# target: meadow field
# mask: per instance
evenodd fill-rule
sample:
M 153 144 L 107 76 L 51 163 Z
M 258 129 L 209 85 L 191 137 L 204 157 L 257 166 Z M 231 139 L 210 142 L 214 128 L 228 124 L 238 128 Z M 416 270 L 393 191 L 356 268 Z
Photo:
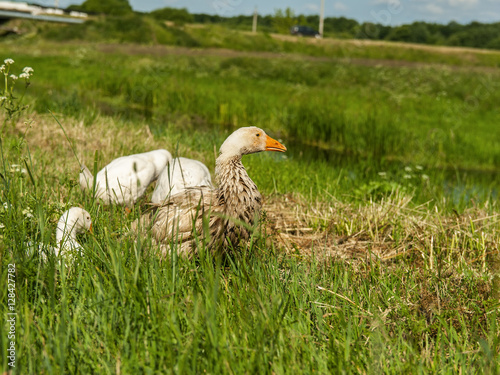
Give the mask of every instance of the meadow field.
M 7 312 L 15 311 L 15 369 L 4 354 L 1 358 L 2 370 L 15 374 L 38 373 L 292 373 L 500 373 L 500 210 L 499 206 L 500 168 L 500 53 L 448 48 L 410 48 L 392 43 L 376 45 L 341 41 L 281 41 L 265 35 L 217 34 L 212 27 L 204 35 L 204 48 L 29 39 L 0 42 L 0 59 L 13 58 L 12 73 L 19 74 L 26 65 L 35 69 L 21 107 L 11 118 L 1 106 L 0 215 L 1 281 L 8 280 L 8 264 L 15 265 L 15 307 L 8 310 L 9 289 L 0 290 L 3 321 L 0 342 L 2 354 L 9 348 Z M 234 129 L 255 124 L 287 146 L 287 153 L 246 155 L 242 161 L 264 197 L 264 214 L 247 248 L 233 257 L 219 260 L 202 251 L 196 259 L 161 258 L 149 239 L 129 235 L 130 224 L 148 208 L 146 197 L 128 215 L 122 207 L 104 206 L 79 190 L 78 175 L 82 161 L 96 171 L 118 156 L 165 147 L 176 155 L 202 160 L 213 173 L 219 146 Z M 48 245 L 54 245 L 56 222 L 67 207 L 82 206 L 92 215 L 94 232 L 79 237 L 84 249 L 71 264 L 51 256 Z M 16 82 L 16 101 L 23 95 L 23 81 Z M 44 261 L 37 246 L 49 255 Z M 267 39 L 272 48 L 260 48 Z

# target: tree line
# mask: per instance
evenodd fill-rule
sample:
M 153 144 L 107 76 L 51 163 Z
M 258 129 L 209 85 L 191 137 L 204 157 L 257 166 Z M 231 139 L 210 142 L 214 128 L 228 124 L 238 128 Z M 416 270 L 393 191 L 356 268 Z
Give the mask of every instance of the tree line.
M 364 39 L 393 41 L 440 45 L 458 46 L 495 49 L 500 49 L 500 22 L 487 24 L 476 22 L 461 24 L 453 21 L 445 24 L 418 22 L 396 26 L 383 25 L 378 23 L 365 22 L 361 23 L 355 20 L 344 17 L 327 17 L 324 21 L 324 36 L 348 39 Z M 169 21 L 179 24 L 192 23 L 224 25 L 231 28 L 245 30 L 251 30 L 253 17 L 244 15 L 229 17 L 225 17 L 217 15 L 189 13 L 186 8 L 173 8 L 168 7 L 152 11 L 148 15 L 162 21 Z M 258 19 L 258 30 L 270 33 L 289 33 L 290 27 L 294 25 L 304 25 L 317 29 L 319 22 L 319 15 L 295 15 L 292 9 L 288 8 L 284 10 L 277 9 L 273 15 L 261 15 Z M 88 0 L 79 6 L 72 6 L 73 9 L 95 13 L 101 13 L 119 15 L 133 11 L 127 0 Z
M 438 45 L 446 45 L 496 49 L 500 49 L 500 22 L 488 24 L 473 22 L 464 25 L 453 21 L 446 24 L 442 24 L 423 22 L 417 22 L 396 26 L 383 25 L 378 23 L 365 22 L 361 23 L 355 20 L 344 17 L 327 17 L 324 21 L 324 35 L 328 37 L 381 40 L 407 42 Z M 181 23 L 216 23 L 239 29 L 251 29 L 253 16 L 243 16 L 225 17 L 207 14 L 191 14 L 185 9 L 164 8 L 151 12 L 154 17 Z M 291 26 L 298 24 L 312 27 L 317 29 L 319 22 L 319 15 L 296 15 L 289 9 L 284 10 L 276 10 L 274 15 L 259 16 L 258 23 L 259 30 L 267 32 L 288 33 Z

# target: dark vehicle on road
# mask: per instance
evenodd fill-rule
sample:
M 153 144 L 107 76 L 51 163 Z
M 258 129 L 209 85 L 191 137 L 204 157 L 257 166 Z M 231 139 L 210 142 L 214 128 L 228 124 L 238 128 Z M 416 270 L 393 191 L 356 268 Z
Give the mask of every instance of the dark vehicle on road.
M 308 26 L 304 26 L 296 25 L 291 28 L 290 31 L 292 35 L 303 36 L 310 36 L 312 37 L 321 38 L 321 34 L 319 32 Z

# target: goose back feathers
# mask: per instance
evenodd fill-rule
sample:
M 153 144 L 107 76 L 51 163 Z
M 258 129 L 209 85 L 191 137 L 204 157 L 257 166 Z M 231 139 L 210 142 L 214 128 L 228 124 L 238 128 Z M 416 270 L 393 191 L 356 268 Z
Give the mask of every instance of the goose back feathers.
M 165 167 L 172 159 L 171 153 L 166 150 L 161 149 L 144 153 L 120 157 L 114 160 L 97 173 L 96 178 L 96 197 L 100 199 L 107 204 L 123 204 L 127 206 L 132 206 L 145 192 L 147 188 L 152 182 L 156 180 Z M 80 185 L 83 190 L 92 190 L 94 181 L 94 177 L 87 167 L 83 166 L 79 178 Z
M 172 196 L 181 192 L 190 187 L 204 186 L 208 187 L 212 187 L 212 183 L 210 173 L 207 167 L 200 161 L 183 157 L 179 157 L 172 160 L 163 170 L 158 178 L 156 186 L 151 199 L 151 203 L 159 204 L 163 203 L 168 196 Z

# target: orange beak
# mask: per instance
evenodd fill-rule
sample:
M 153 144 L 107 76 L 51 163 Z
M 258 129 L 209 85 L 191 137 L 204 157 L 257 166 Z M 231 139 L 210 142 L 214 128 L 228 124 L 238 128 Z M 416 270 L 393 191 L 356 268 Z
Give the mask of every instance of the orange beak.
M 89 232 L 92 233 L 93 233 L 92 227 L 92 223 L 91 223 L 89 228 Z
M 265 150 L 268 151 L 275 151 L 284 152 L 287 150 L 286 147 L 279 142 L 272 138 L 271 137 L 267 136 L 266 142 L 266 146 Z

